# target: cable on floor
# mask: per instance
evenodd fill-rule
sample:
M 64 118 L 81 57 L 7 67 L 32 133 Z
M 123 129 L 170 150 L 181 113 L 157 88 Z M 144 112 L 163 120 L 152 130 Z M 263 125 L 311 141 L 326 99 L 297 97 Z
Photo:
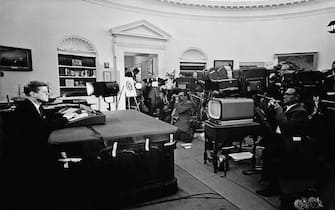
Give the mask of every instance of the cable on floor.
M 163 200 L 152 202 L 140 204 L 134 206 L 132 207 L 137 208 L 152 205 L 162 203 L 174 201 L 178 200 L 187 199 L 226 199 L 219 194 L 217 193 L 199 193 L 197 194 L 193 194 L 176 198 L 169 199 Z M 220 197 L 206 196 L 201 196 L 203 195 L 213 195 L 218 196 Z M 201 197 L 196 197 L 199 196 Z

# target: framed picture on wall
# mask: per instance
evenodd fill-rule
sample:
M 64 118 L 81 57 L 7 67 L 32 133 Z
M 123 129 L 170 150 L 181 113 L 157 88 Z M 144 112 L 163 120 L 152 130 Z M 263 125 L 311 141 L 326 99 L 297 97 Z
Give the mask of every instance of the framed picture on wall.
M 31 49 L 18 48 L 14 47 L 4 46 L 0 46 L 0 70 L 15 71 L 32 71 L 32 56 Z
M 232 70 L 233 70 L 233 62 L 235 61 L 231 60 L 214 60 L 214 68 L 224 66 L 226 69 L 229 68 Z
M 291 66 L 291 68 L 296 68 L 291 70 L 300 70 L 304 71 L 317 70 L 317 64 L 318 52 L 303 52 L 301 53 L 290 53 L 276 54 L 274 55 L 275 63 L 280 64 L 285 64 Z
M 109 71 L 104 71 L 103 74 L 103 79 L 106 83 L 107 82 L 111 81 L 111 72 Z

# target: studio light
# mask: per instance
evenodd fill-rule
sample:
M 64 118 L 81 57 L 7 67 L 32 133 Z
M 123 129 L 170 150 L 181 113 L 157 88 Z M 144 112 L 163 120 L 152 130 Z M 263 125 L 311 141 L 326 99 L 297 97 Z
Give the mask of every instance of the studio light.
M 143 88 L 143 84 L 139 82 L 138 81 L 135 85 L 135 87 L 137 90 L 141 90 Z
M 328 28 L 328 32 L 331 33 L 335 33 L 335 20 L 332 21 L 331 20 L 327 27 Z
M 90 83 L 86 83 L 86 87 L 87 95 L 89 96 L 93 95 L 97 97 L 103 97 L 104 103 L 105 101 L 108 105 L 108 106 L 107 110 L 111 111 L 111 103 L 117 102 L 117 97 L 119 90 L 119 85 L 114 81 L 112 82 L 100 82 Z M 113 98 L 112 101 L 108 101 L 107 102 L 106 97 L 111 97 Z M 98 109 L 100 110 L 101 107 L 100 100 L 98 100 Z M 117 106 L 116 104 L 116 108 L 117 110 Z
M 103 82 L 87 83 L 86 85 L 87 95 L 94 95 L 98 97 L 100 96 L 104 97 L 117 96 L 117 95 L 119 91 L 119 86 L 115 81 L 113 82 Z

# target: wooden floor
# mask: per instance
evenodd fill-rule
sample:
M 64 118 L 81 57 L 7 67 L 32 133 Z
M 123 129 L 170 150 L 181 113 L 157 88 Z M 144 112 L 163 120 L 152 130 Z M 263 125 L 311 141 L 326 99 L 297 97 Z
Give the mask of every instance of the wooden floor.
M 251 164 L 249 160 L 238 162 L 231 162 L 229 170 L 226 177 L 224 176 L 223 172 L 214 173 L 211 163 L 204 164 L 203 158 L 204 146 L 204 140 L 203 135 L 199 134 L 194 137 L 192 144 L 192 148 L 186 149 L 179 142 L 175 151 L 175 164 L 184 169 L 193 176 L 229 201 L 238 208 L 242 210 L 266 210 L 279 209 L 280 205 L 279 197 L 266 198 L 258 195 L 255 191 L 264 187 L 259 182 L 261 178 L 260 175 L 244 175 L 242 171 L 250 168 Z

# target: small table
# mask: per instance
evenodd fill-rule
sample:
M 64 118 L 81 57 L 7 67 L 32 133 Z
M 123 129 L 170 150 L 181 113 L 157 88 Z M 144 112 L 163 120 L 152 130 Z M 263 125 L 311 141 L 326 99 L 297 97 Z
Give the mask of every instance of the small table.
M 256 122 L 245 123 L 241 124 L 229 125 L 220 125 L 208 120 L 204 122 L 205 128 L 205 139 L 204 160 L 205 165 L 208 159 L 207 152 L 210 148 L 213 150 L 213 163 L 214 173 L 217 173 L 218 165 L 218 156 L 219 148 L 223 146 L 230 146 L 233 141 L 237 139 L 242 139 L 247 136 L 251 134 L 253 141 L 253 147 L 252 154 L 253 152 L 252 163 L 252 167 L 255 168 L 256 162 L 256 156 L 255 158 L 257 137 L 262 133 L 262 128 L 260 124 Z

